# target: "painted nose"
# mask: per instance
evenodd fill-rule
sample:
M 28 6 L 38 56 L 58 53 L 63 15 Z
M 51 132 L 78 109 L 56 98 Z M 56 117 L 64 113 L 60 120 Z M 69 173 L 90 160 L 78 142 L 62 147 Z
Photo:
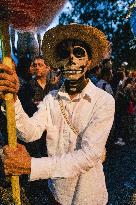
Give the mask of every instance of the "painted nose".
M 74 56 L 72 52 L 70 52 L 69 59 L 69 60 L 73 62 Z
M 73 55 L 71 55 L 70 54 L 68 63 L 70 66 L 73 65 L 74 61 L 73 63 Z

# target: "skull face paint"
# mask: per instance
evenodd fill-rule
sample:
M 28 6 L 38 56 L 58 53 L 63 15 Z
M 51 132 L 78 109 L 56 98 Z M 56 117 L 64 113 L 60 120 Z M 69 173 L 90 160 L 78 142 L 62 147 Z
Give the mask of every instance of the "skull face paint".
M 62 74 L 66 79 L 71 80 L 77 80 L 83 76 L 84 76 L 88 68 L 88 65 L 90 65 L 91 60 L 89 60 L 89 58 L 88 54 L 86 50 L 83 46 L 76 44 L 74 45 L 72 41 L 67 41 L 69 42 L 64 42 L 59 49 L 59 58 L 61 62 L 62 68 L 61 66 Z

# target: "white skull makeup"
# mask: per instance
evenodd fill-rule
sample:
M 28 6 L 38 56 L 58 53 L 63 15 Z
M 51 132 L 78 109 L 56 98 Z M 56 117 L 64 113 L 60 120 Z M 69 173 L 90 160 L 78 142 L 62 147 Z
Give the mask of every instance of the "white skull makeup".
M 88 65 L 90 65 L 90 62 L 88 54 L 85 48 L 79 45 L 72 45 L 72 41 L 68 41 L 70 42 L 63 43 L 60 49 L 59 56 L 60 62 L 61 60 L 62 68 L 62 73 L 65 78 L 69 80 L 77 80 L 83 76 L 84 76 L 88 68 Z

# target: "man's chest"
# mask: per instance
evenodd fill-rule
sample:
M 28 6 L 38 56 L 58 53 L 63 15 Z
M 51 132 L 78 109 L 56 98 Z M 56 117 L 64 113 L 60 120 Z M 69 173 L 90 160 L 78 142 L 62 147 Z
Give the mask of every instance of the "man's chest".
M 94 114 L 94 103 L 86 100 L 84 99 L 82 99 L 78 101 L 62 101 L 63 104 L 61 106 L 58 100 L 55 101 L 53 105 L 49 105 L 51 118 L 54 125 L 60 128 L 61 128 L 65 125 L 64 124 L 68 126 L 69 128 L 69 122 L 73 125 L 71 126 L 77 127 L 79 131 L 80 132 L 84 130 L 88 125 L 92 118 Z

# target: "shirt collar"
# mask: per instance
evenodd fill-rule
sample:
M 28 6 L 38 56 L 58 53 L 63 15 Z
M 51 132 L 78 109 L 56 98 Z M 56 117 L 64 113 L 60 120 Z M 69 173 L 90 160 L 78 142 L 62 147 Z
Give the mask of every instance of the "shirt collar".
M 94 89 L 96 89 L 96 87 L 90 80 L 89 78 L 89 81 L 86 86 L 81 93 L 76 96 L 72 101 L 78 100 L 82 98 L 84 98 L 84 99 L 89 101 L 90 103 L 91 101 L 91 100 L 94 96 L 95 94 Z M 59 90 L 57 97 L 60 96 L 62 99 L 69 100 L 67 101 L 71 100 L 68 94 L 65 90 L 65 88 L 64 83 Z

